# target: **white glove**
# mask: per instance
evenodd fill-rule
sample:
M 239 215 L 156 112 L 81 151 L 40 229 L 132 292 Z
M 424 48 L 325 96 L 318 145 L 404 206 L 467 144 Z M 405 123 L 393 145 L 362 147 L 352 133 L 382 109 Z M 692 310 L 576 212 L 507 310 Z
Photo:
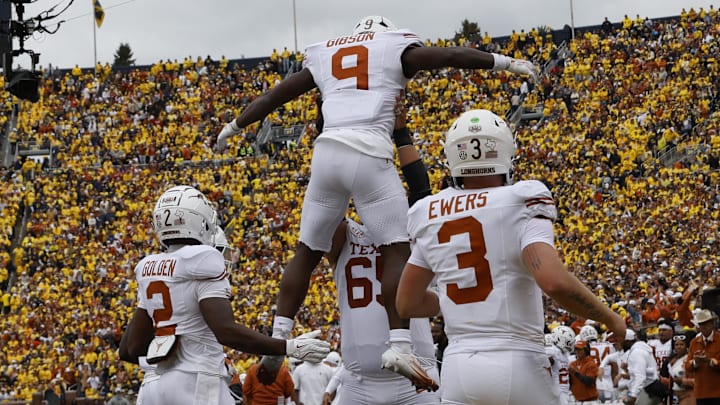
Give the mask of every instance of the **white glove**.
M 411 351 L 411 342 L 390 342 L 390 348 L 383 353 L 381 359 L 381 367 L 395 372 L 408 378 L 416 388 L 420 390 L 437 391 L 439 387 L 438 383 L 431 377 L 427 374 L 426 370 L 422 367 L 417 358 Z
M 232 136 L 240 133 L 240 129 L 235 122 L 234 118 L 232 121 L 225 125 L 218 136 L 217 141 L 215 147 L 216 151 L 221 152 L 227 147 L 227 139 Z
M 314 331 L 301 335 L 294 339 L 290 339 L 286 341 L 286 352 L 287 356 L 312 363 L 320 363 L 327 355 L 330 351 L 330 344 L 326 342 L 315 338 L 321 334 L 321 330 L 314 330 Z
M 525 60 L 521 59 L 517 59 L 511 58 L 510 63 L 506 69 L 508 71 L 517 74 L 521 74 L 530 76 L 533 81 L 536 85 L 539 84 L 539 70 L 532 62 Z

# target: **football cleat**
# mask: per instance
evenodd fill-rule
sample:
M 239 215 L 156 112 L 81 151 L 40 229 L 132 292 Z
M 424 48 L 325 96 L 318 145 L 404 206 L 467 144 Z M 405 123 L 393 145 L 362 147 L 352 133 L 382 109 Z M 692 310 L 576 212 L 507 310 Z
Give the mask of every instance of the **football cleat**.
M 414 354 L 410 353 L 400 353 L 391 348 L 382 353 L 382 368 L 390 370 L 404 376 L 410 380 L 415 387 L 421 390 L 436 391 L 440 386 L 431 378 L 422 367 Z

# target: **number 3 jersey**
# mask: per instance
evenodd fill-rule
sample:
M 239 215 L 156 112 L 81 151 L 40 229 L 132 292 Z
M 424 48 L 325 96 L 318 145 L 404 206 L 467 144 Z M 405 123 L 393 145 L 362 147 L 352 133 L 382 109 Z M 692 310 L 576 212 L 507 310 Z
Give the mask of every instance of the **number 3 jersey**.
M 205 245 L 184 246 L 174 251 L 172 246 L 167 252 L 144 257 L 135 268 L 135 274 L 138 285 L 138 307 L 146 310 L 154 323 L 156 336 L 175 335 L 180 337 L 175 354 L 158 363 L 157 373 L 170 369 L 192 372 L 202 372 L 214 374 L 222 374 L 224 367 L 223 348 L 205 321 L 199 307 L 200 301 L 209 298 L 230 298 L 230 285 L 222 254 L 212 247 Z
M 401 56 L 408 46 L 422 46 L 420 39 L 412 32 L 405 30 L 377 33 L 372 32 L 339 37 L 311 45 L 306 48 L 304 67 L 309 70 L 321 93 L 324 124 L 323 132 L 316 141 L 330 139 L 343 143 L 367 155 L 383 158 L 393 159 L 394 148 L 391 138 L 395 120 L 394 110 L 397 96 L 403 91 L 408 80 L 403 73 Z
M 394 378 L 397 374 L 381 368 L 381 356 L 389 347 L 389 326 L 386 311 L 382 303 L 381 288 L 382 268 L 382 257 L 377 249 L 372 243 L 364 226 L 347 219 L 346 241 L 339 256 L 334 273 L 340 311 L 341 343 L 343 358 L 343 366 L 350 371 L 366 376 Z M 419 318 L 410 320 L 410 329 L 414 353 L 419 357 L 435 359 L 434 347 L 428 318 Z
M 522 261 L 522 249 L 534 242 L 554 243 L 552 232 L 526 232 L 530 220 L 537 217 L 555 220 L 556 209 L 550 192 L 540 181 L 519 181 L 513 185 L 483 189 L 464 189 L 448 188 L 417 202 L 409 211 L 408 228 L 411 239 L 412 251 L 409 263 L 434 271 L 437 280 L 441 310 L 444 317 L 446 331 L 450 344 L 445 353 L 505 350 L 526 350 L 544 353 L 542 293 L 533 276 Z

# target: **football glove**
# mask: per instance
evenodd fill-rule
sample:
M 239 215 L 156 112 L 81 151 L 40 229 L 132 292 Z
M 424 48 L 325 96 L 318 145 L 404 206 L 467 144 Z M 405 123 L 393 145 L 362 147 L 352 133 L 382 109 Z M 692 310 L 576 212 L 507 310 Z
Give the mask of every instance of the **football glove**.
M 402 375 L 409 379 L 418 390 L 436 391 L 439 386 L 427 373 L 422 367 L 416 357 L 410 350 L 410 343 L 404 342 L 391 342 L 390 347 L 382 355 L 382 368 L 387 369 Z
M 234 118 L 232 121 L 225 125 L 218 136 L 215 148 L 216 151 L 221 152 L 227 147 L 227 139 L 232 136 L 240 133 L 240 129 L 235 122 Z
M 312 363 L 320 363 L 327 355 L 330 351 L 330 344 L 326 342 L 315 338 L 321 334 L 321 330 L 314 330 L 314 331 L 303 334 L 294 339 L 290 339 L 286 341 L 286 352 L 287 356 Z
M 532 80 L 536 85 L 539 84 L 539 71 L 537 67 L 531 62 L 526 60 L 521 59 L 517 59 L 511 58 L 510 63 L 506 69 L 506 70 L 512 73 L 526 75 L 530 76 Z

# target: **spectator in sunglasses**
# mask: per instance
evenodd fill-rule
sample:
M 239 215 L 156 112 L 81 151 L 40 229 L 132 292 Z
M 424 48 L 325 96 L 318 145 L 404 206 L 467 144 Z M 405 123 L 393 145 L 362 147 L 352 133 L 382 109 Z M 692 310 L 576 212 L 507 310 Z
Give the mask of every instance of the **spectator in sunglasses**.
M 693 391 L 694 381 L 692 374 L 688 374 L 685 369 L 684 364 L 687 358 L 689 341 L 695 336 L 695 332 L 691 331 L 687 331 L 676 335 L 672 337 L 673 352 L 664 362 L 660 373 L 662 381 L 670 384 L 672 392 L 668 399 L 670 404 L 689 405 L 693 405 L 696 403 Z

